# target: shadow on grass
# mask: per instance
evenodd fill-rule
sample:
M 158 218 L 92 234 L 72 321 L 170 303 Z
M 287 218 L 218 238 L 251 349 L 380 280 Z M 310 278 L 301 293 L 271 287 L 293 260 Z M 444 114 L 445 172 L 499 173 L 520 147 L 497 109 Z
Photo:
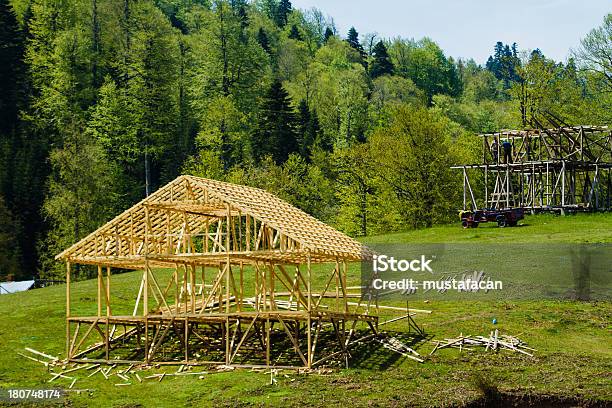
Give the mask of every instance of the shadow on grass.
M 356 345 L 351 351 L 350 367 L 353 368 L 375 370 L 385 370 L 407 358 L 397 352 L 385 347 L 382 343 L 374 339 L 370 340 Z M 423 335 L 415 333 L 393 332 L 388 331 L 383 334 L 388 337 L 393 337 L 409 347 L 417 351 L 420 346 L 433 338 L 433 335 Z

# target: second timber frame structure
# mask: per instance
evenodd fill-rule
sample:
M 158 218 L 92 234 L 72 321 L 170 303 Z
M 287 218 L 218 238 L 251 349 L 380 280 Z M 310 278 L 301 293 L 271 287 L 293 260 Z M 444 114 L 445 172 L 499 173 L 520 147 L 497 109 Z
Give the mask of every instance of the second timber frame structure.
M 58 255 L 67 264 L 66 351 L 69 360 L 76 362 L 176 364 L 219 364 L 233 366 L 313 367 L 332 358 L 349 361 L 349 347 L 357 341 L 356 333 L 361 333 L 363 338 L 376 335 L 378 322 L 376 301 L 348 302 L 347 263 L 364 260 L 371 256 L 363 245 L 273 195 L 260 189 L 189 176 L 181 176 Z M 70 280 L 74 263 L 97 266 L 97 312 L 85 315 L 73 315 Z M 135 302 L 129 305 L 130 312 L 116 312 L 122 305 L 112 300 L 124 296 L 131 288 L 111 286 L 111 268 L 142 271 L 140 282 L 133 284 Z M 358 324 L 371 334 L 356 330 Z
M 535 212 L 542 211 L 555 211 L 561 213 L 579 211 L 612 211 L 612 130 L 605 126 L 571 126 L 548 129 L 516 130 L 481 135 L 483 146 L 483 155 L 481 164 L 460 165 L 452 167 L 463 171 L 463 206 L 466 211 L 470 205 L 472 209 L 498 209 L 521 208 Z M 509 142 L 512 147 L 508 158 L 504 153 L 503 142 Z

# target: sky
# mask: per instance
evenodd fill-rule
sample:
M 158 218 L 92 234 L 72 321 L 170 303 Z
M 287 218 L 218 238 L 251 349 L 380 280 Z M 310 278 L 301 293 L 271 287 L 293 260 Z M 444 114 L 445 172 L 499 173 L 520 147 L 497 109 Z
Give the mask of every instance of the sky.
M 492 53 L 495 42 L 501 41 L 507 44 L 517 43 L 520 50 L 531 50 L 538 48 L 548 57 L 560 61 L 566 61 L 571 49 L 577 47 L 581 39 L 592 29 L 602 24 L 604 16 L 612 11 L 612 2 L 608 0 L 514 0 L 510 1 L 490 0 L 297 0 L 291 0 L 294 8 L 307 9 L 315 7 L 333 18 L 339 33 L 344 37 L 350 27 L 354 26 L 360 34 L 376 33 L 385 38 L 401 37 L 418 39 L 427 36 L 439 44 L 447 56 L 466 59 L 471 58 L 482 65 Z

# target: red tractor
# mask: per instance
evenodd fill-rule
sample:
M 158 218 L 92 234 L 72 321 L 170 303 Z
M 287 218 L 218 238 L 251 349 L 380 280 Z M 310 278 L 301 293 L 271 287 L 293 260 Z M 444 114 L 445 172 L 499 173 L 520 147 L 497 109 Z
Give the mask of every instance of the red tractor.
M 461 211 L 460 216 L 463 228 L 477 228 L 480 223 L 491 222 L 497 222 L 498 226 L 501 228 L 508 226 L 512 227 L 517 225 L 518 221 L 524 219 L 524 210 L 521 208 L 512 208 L 514 209 L 492 210 L 487 210 Z

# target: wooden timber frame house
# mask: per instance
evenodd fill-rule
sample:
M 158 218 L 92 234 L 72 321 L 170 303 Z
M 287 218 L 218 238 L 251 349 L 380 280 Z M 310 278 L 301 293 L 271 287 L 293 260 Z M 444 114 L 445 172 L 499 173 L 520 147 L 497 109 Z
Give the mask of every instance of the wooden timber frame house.
M 561 213 L 583 211 L 612 211 L 612 130 L 606 126 L 567 126 L 548 129 L 512 130 L 480 135 L 483 146 L 482 163 L 452 166 L 463 172 L 463 210 L 522 208 L 534 212 L 551 211 Z M 509 141 L 512 147 L 509 161 L 504 155 L 503 141 Z
M 350 346 L 362 339 L 374 337 L 378 329 L 378 300 L 348 302 L 349 297 L 360 297 L 347 291 L 347 263 L 370 259 L 371 254 L 363 245 L 275 196 L 260 189 L 190 176 L 181 176 L 115 218 L 57 256 L 66 262 L 66 351 L 68 360 L 77 362 L 204 365 L 213 364 L 241 367 L 280 367 L 287 368 L 314 367 L 333 358 L 348 363 Z M 97 312 L 85 316 L 72 314 L 71 283 L 72 267 L 76 264 L 97 266 Z M 112 269 L 141 271 L 140 284 L 134 283 L 134 302 L 127 313 L 115 312 L 115 288 L 112 282 Z

